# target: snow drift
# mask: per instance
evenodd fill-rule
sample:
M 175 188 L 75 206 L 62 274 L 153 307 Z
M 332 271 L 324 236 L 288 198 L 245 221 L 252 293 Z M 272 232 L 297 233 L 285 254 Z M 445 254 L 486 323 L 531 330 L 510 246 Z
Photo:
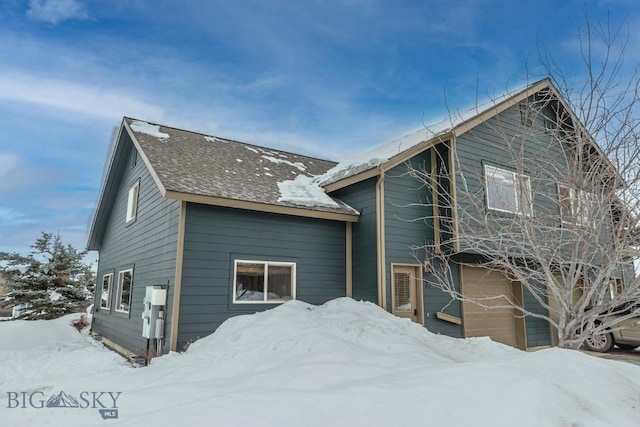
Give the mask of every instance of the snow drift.
M 0 357 L 13 368 L 0 370 L 1 390 L 45 390 L 50 396 L 63 391 L 71 396 L 88 389 L 121 392 L 118 403 L 118 425 L 350 426 L 404 426 L 427 425 L 466 426 L 563 426 L 634 426 L 640 418 L 637 392 L 640 388 L 640 367 L 594 358 L 575 351 L 553 349 L 527 353 L 482 338 L 458 339 L 436 335 L 405 319 L 396 318 L 373 304 L 341 298 L 318 307 L 294 300 L 267 312 L 235 317 L 224 323 L 215 333 L 192 344 L 186 353 L 162 356 L 145 368 L 131 369 L 90 339 L 77 335 L 67 344 L 50 340 L 37 346 L 40 364 L 31 364 L 27 359 L 35 349 L 26 344 L 15 350 L 3 348 Z M 53 425 L 105 425 L 96 410 L 74 408 L 10 409 L 0 404 L 0 418 L 9 425 L 39 425 L 46 421 Z M 0 323 L 0 339 L 4 339 L 26 322 Z M 41 329 L 59 330 L 64 321 L 31 322 Z M 13 339 L 29 341 L 27 333 Z

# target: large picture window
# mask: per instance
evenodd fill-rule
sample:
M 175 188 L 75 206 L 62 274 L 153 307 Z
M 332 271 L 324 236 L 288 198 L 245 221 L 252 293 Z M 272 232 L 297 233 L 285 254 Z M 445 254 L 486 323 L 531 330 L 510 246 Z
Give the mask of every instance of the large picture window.
M 118 274 L 118 281 L 116 297 L 116 311 L 128 313 L 130 309 L 130 305 L 132 285 L 132 271 L 134 271 L 130 269 L 128 270 L 120 271 Z
M 532 215 L 532 202 L 530 178 L 528 176 L 491 166 L 485 164 L 485 178 L 487 205 L 489 209 L 498 211 L 528 215 Z
M 103 279 L 101 291 L 101 296 L 100 307 L 105 309 L 109 309 L 110 307 L 111 293 L 113 277 L 113 274 L 108 274 L 103 276 Z
M 235 263 L 234 286 L 233 299 L 234 303 L 278 303 L 290 300 L 295 299 L 296 283 L 296 264 L 287 262 L 275 262 L 236 260 Z

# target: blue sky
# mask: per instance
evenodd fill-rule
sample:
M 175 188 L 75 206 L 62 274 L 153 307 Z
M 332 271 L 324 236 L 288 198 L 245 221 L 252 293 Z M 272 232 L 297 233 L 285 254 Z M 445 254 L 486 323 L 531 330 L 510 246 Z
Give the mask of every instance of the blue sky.
M 464 108 L 482 98 L 542 77 L 537 52 L 544 44 L 568 76 L 579 81 L 585 70 L 580 67 L 577 28 L 584 25 L 583 11 L 586 5 L 592 22 L 611 16 L 611 22 L 629 24 L 627 61 L 640 61 L 640 6 L 633 0 L 568 1 L 470 0 L 447 1 L 319 0 L 222 1 L 116 0 L 0 0 L 0 251 L 26 253 L 41 231 L 59 231 L 63 240 L 83 249 L 98 194 L 111 134 L 124 115 L 268 146 L 336 160 L 420 129 L 423 123 L 446 115 L 447 108 Z

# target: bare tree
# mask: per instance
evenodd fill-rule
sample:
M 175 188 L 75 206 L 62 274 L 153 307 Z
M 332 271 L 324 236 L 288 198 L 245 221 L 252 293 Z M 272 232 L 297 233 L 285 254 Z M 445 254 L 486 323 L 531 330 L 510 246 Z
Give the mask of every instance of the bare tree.
M 637 309 L 629 306 L 640 301 L 639 283 L 631 265 L 640 247 L 639 218 L 640 210 L 640 147 L 638 143 L 639 79 L 636 67 L 630 71 L 623 67 L 626 42 L 620 42 L 622 32 L 603 25 L 588 24 L 580 31 L 581 51 L 586 71 L 584 83 L 576 84 L 567 78 L 545 52 L 539 56 L 554 84 L 547 90 L 538 92 L 510 110 L 519 109 L 520 116 L 516 126 L 513 114 L 500 114 L 487 121 L 481 131 L 475 128 L 466 132 L 465 139 L 478 142 L 495 157 L 493 164 L 504 165 L 504 169 L 487 165 L 469 169 L 461 158 L 462 140 L 451 143 L 453 166 L 444 156 L 437 159 L 436 167 L 410 168 L 410 173 L 424 185 L 438 188 L 426 211 L 435 213 L 429 221 L 439 221 L 442 238 L 413 248 L 417 256 L 433 266 L 428 285 L 438 287 L 457 300 L 468 301 L 493 309 L 513 308 L 518 315 L 543 319 L 554 327 L 559 347 L 576 348 L 607 336 L 606 332 L 621 328 L 626 320 L 637 314 Z M 490 270 L 499 271 L 522 287 L 537 303 L 539 310 L 528 309 L 519 301 L 504 295 L 475 298 L 462 294 L 451 269 L 466 261 L 462 254 L 473 254 L 475 262 Z M 455 191 L 448 183 L 446 176 L 452 168 L 456 168 Z M 463 121 L 457 114 L 451 116 L 452 126 Z

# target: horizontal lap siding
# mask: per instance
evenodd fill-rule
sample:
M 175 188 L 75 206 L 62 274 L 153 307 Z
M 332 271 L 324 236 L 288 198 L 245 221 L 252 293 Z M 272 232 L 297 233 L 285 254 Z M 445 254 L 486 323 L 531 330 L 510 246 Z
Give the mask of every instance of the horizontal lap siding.
M 527 316 L 525 320 L 527 343 L 527 347 L 546 346 L 551 345 L 550 327 L 548 322 L 546 320 L 530 316 Z M 546 315 L 547 311 L 526 288 L 523 288 L 523 304 L 525 309 L 530 312 L 537 314 Z
M 430 187 L 425 187 L 415 178 L 408 176 L 408 164 L 401 164 L 386 172 L 384 189 L 385 199 L 385 241 L 387 306 L 391 311 L 391 263 L 424 264 L 424 253 L 419 251 L 414 255 L 411 247 L 427 243 L 432 245 L 434 241 L 432 191 Z M 461 326 L 436 319 L 436 313 L 448 305 L 446 313 L 457 317 L 461 316 L 459 301 L 451 302 L 451 298 L 445 293 L 428 285 L 432 277 L 424 273 L 423 293 L 425 325 L 430 331 L 458 337 L 462 336 Z M 417 169 L 422 168 L 430 171 L 430 152 L 426 151 L 411 159 L 411 166 Z M 459 287 L 458 266 L 452 265 L 452 275 Z
M 551 215 L 555 224 L 560 225 L 560 216 L 558 207 L 556 182 L 561 182 L 567 167 L 566 157 L 561 144 L 547 131 L 542 116 L 537 117 L 532 128 L 523 127 L 519 107 L 512 107 L 460 136 L 456 139 L 455 152 L 458 167 L 456 173 L 458 218 L 463 222 L 469 215 L 476 216 L 478 207 L 466 197 L 465 193 L 477 194 L 480 198 L 481 217 L 487 212 L 490 218 L 504 218 L 505 214 L 487 210 L 484 190 L 484 165 L 490 165 L 517 172 L 518 159 L 522 159 L 525 174 L 530 176 L 534 210 L 538 215 Z M 513 150 L 509 150 L 507 141 L 511 141 Z
M 460 301 L 453 299 L 450 295 L 431 285 L 435 278 L 427 272 L 424 276 L 425 281 L 424 288 L 425 325 L 429 331 L 454 337 L 461 338 L 463 337 L 462 325 L 459 325 L 435 318 L 438 311 L 462 319 L 462 311 Z M 449 266 L 451 279 L 454 283 L 457 290 L 459 290 L 461 281 L 460 276 L 460 265 L 453 263 Z M 431 268 L 438 268 L 436 265 Z
M 142 321 L 143 301 L 146 286 L 155 285 L 169 285 L 165 338 L 170 335 L 173 292 L 177 249 L 177 240 L 180 202 L 164 199 L 158 189 L 142 159 L 138 157 L 136 166 L 132 168 L 129 163 L 131 156 L 130 152 L 119 184 L 99 253 L 98 284 L 96 291 L 96 301 L 100 302 L 102 275 L 110 273 L 114 274 L 111 298 L 111 308 L 107 311 L 98 307 L 98 302 L 94 318 L 93 331 L 137 354 L 143 354 L 147 341 L 142 336 Z M 133 267 L 133 275 L 130 314 L 115 313 L 117 280 L 118 272 Z M 125 218 L 129 187 L 140 178 L 137 216 L 134 222 L 125 225 Z M 163 349 L 168 350 L 167 338 Z
M 353 260 L 352 297 L 356 300 L 363 300 L 378 304 L 377 279 L 377 245 L 376 236 L 377 232 L 376 225 L 376 178 L 371 178 L 332 193 L 332 196 L 336 197 L 360 212 L 359 220 L 352 227 L 352 252 Z
M 228 318 L 238 315 L 253 313 L 277 306 L 273 304 L 232 304 L 232 294 L 234 259 L 269 261 L 296 262 L 296 299 L 314 304 L 322 304 L 333 298 L 345 296 L 346 290 L 346 225 L 341 222 L 255 212 L 189 203 L 187 208 L 178 336 L 178 349 L 182 348 L 186 342 L 209 335 Z
M 455 150 L 457 171 L 456 184 L 458 217 L 462 223 L 470 216 L 486 216 L 490 219 L 497 218 L 508 219 L 510 214 L 498 213 L 487 209 L 484 193 L 484 172 L 483 168 L 485 164 L 511 170 L 516 170 L 518 156 L 522 156 L 524 173 L 530 177 L 534 213 L 539 220 L 549 221 L 555 225 L 561 225 L 556 184 L 562 182 L 564 173 L 567 169 L 567 162 L 562 146 L 545 127 L 542 115 L 534 117 L 533 127 L 529 128 L 522 126 L 520 112 L 517 106 L 509 109 L 481 124 L 456 139 Z M 528 316 L 525 320 L 528 346 L 548 345 L 550 341 L 549 325 L 546 321 Z M 537 313 L 544 313 L 545 309 L 524 289 L 523 295 L 525 308 Z M 474 193 L 482 197 L 480 206 L 475 206 L 464 196 L 465 192 Z M 512 141 L 515 151 L 509 151 L 507 141 Z M 461 246 L 460 251 L 465 252 L 469 249 Z

